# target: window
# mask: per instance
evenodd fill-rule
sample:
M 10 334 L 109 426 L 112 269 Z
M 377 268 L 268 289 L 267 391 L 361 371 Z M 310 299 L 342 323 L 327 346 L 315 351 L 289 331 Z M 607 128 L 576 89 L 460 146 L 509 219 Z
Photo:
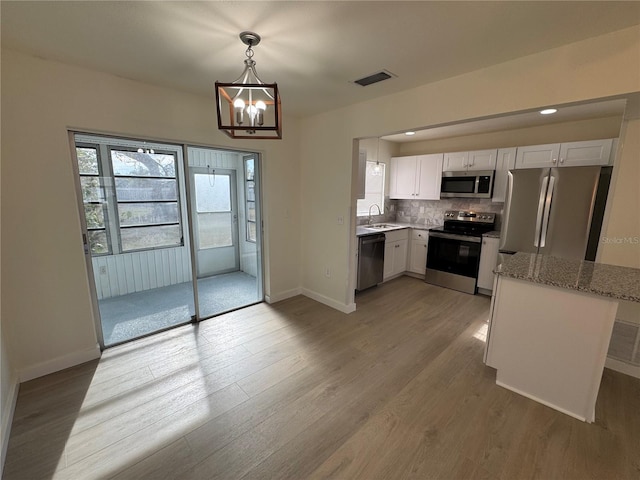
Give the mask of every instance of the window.
M 231 195 L 231 176 L 227 174 L 211 174 L 194 174 L 197 219 L 198 223 L 197 233 L 199 249 L 233 246 L 233 219 Z
M 139 143 L 113 139 L 92 139 L 97 143 L 76 142 L 76 151 L 91 254 L 96 255 L 116 254 L 141 250 L 181 246 L 183 241 L 177 172 L 177 152 L 145 150 L 133 146 Z M 112 144 L 123 145 L 117 147 Z
M 249 158 L 245 160 L 245 196 L 246 200 L 245 204 L 246 212 L 246 240 L 255 244 L 257 236 L 256 211 L 255 182 L 255 158 Z
M 372 205 L 377 204 L 384 214 L 384 197 L 385 175 L 385 164 L 381 163 L 366 161 L 365 186 L 365 199 L 357 199 L 357 216 L 367 216 Z M 372 214 L 378 214 L 378 209 L 374 206 L 371 210 Z
M 171 153 L 148 153 L 111 148 L 110 153 L 117 202 L 116 203 L 119 223 L 120 243 L 122 252 L 153 248 L 181 246 L 182 242 L 182 233 L 178 200 L 178 188 L 176 174 L 176 162 L 175 155 Z
M 101 182 L 101 168 L 98 147 L 93 145 L 79 145 L 76 149 L 82 194 L 90 248 L 92 255 L 103 255 L 111 253 L 111 249 L 106 227 L 107 221 L 106 198 L 103 186 Z

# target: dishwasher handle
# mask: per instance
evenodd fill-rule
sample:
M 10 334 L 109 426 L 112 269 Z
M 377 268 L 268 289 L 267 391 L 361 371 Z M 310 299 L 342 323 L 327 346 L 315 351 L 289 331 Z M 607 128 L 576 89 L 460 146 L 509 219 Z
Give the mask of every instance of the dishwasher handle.
M 374 235 L 366 237 L 361 239 L 361 245 L 366 245 L 374 243 L 384 242 L 386 238 L 384 234 L 380 235 Z

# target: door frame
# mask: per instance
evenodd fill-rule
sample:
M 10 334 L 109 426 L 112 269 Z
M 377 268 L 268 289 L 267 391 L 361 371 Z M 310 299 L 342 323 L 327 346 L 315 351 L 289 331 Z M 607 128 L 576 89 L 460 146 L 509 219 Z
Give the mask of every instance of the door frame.
M 256 227 L 257 273 L 256 277 L 260 295 L 258 303 L 265 302 L 265 278 L 264 237 L 262 179 L 262 152 L 200 144 L 187 143 L 183 141 L 173 141 L 134 135 L 115 134 L 89 130 L 68 128 L 67 133 L 70 152 L 70 159 L 76 192 L 76 204 L 81 230 L 81 237 L 91 308 L 97 341 L 101 351 L 125 343 L 143 338 L 190 323 L 196 323 L 217 316 L 218 314 L 203 318 L 199 317 L 197 270 L 195 263 L 195 249 L 193 245 L 194 233 L 192 218 L 191 191 L 191 182 L 187 180 L 188 164 L 188 148 L 204 148 L 222 152 L 236 153 L 244 158 L 251 155 L 255 162 Z M 143 142 L 152 146 L 156 144 L 175 147 L 177 155 L 177 169 L 183 180 L 183 184 L 179 186 L 184 207 L 180 212 L 183 219 L 183 235 L 187 233 L 186 245 L 190 254 L 192 276 L 191 280 L 196 314 L 183 323 L 169 327 L 125 341 L 105 346 L 95 277 L 88 236 L 76 149 L 76 135 L 106 138 L 118 142 Z M 179 157 L 181 153 L 182 162 Z

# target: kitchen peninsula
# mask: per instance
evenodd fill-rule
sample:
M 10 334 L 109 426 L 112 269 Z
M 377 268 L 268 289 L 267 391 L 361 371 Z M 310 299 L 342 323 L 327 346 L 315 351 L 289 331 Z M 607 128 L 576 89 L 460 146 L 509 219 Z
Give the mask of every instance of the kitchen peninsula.
M 490 315 L 485 360 L 486 365 L 497 369 L 496 383 L 502 386 L 590 424 L 595 418 L 595 406 L 613 326 L 620 302 L 640 304 L 640 269 L 616 266 L 530 253 L 517 253 L 504 262 L 497 271 Z

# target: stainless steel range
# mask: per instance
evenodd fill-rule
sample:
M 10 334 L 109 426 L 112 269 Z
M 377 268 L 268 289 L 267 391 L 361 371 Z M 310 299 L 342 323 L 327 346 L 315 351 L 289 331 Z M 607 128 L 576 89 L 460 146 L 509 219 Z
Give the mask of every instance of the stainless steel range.
M 472 294 L 476 294 L 478 271 L 482 241 L 482 234 L 495 229 L 495 213 L 488 213 L 468 211 L 451 211 L 445 211 L 444 225 L 429 230 L 429 235 L 425 281 L 431 284 L 437 285 Z

